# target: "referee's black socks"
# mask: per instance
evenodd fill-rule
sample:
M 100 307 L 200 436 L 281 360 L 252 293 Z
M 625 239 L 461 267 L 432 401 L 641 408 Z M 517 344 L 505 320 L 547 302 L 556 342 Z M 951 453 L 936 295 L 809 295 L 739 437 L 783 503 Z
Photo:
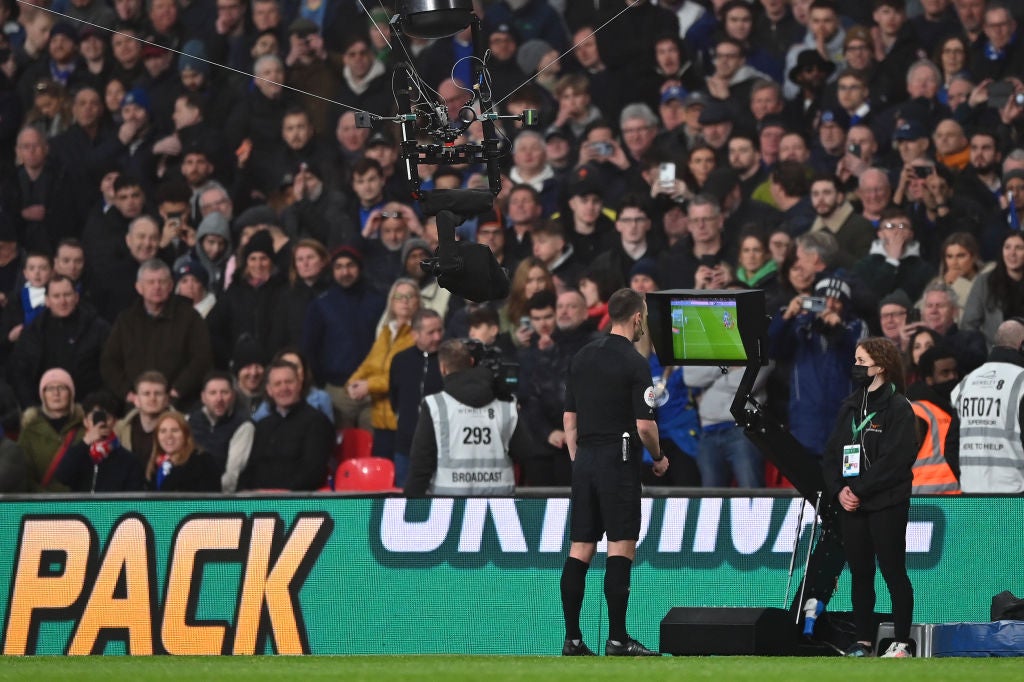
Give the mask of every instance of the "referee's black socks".
M 566 559 L 561 576 L 560 587 L 567 640 L 582 640 L 582 635 L 580 627 L 580 615 L 584 598 L 586 574 L 590 565 L 571 556 Z
M 609 629 L 608 639 L 619 642 L 626 642 L 628 638 L 626 627 L 626 617 L 630 587 L 630 577 L 632 560 L 624 556 L 608 556 L 606 564 L 606 569 L 604 581 L 604 591 L 608 607 Z

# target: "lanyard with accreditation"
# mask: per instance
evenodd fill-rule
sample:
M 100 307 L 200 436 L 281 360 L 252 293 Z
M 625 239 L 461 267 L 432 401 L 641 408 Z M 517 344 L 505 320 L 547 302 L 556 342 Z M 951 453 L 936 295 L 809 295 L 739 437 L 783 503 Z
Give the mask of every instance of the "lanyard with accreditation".
M 865 416 L 858 426 L 855 418 L 851 416 L 851 423 L 852 439 L 854 443 L 844 446 L 843 451 L 843 467 L 842 469 L 843 477 L 855 477 L 860 475 L 861 471 L 862 449 L 862 434 L 877 412 L 872 412 Z M 866 464 L 865 469 L 871 464 L 864 458 Z

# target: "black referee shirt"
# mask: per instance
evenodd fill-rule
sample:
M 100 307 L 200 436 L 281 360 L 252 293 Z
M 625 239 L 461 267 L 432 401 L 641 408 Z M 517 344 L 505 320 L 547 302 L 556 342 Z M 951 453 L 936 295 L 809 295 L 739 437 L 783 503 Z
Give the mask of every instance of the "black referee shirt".
M 627 339 L 616 334 L 609 334 L 587 344 L 572 358 L 566 390 L 565 411 L 577 413 L 578 443 L 582 445 L 620 444 L 623 432 L 628 432 L 637 440 L 636 419 L 655 419 L 654 392 L 649 364 Z

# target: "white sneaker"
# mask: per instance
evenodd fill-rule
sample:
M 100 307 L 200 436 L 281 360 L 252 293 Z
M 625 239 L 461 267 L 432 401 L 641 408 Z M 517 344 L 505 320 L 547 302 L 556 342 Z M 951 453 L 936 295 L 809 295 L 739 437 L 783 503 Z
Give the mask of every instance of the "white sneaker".
M 898 642 L 893 642 L 889 647 L 884 654 L 882 654 L 881 658 L 909 658 L 913 657 L 906 643 Z

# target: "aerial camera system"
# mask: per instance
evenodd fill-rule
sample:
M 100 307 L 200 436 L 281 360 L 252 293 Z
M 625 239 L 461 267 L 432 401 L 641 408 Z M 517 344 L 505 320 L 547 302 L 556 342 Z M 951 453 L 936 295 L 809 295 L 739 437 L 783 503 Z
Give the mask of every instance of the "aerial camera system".
M 439 247 L 434 257 L 421 263 L 423 270 L 436 276 L 441 286 L 472 301 L 496 300 L 508 296 L 509 276 L 502 270 L 486 245 L 455 241 L 455 228 L 467 219 L 490 210 L 494 198 L 501 190 L 500 159 L 506 152 L 494 123 L 501 119 L 518 119 L 529 125 L 536 123 L 536 111 L 529 110 L 514 116 L 501 116 L 494 107 L 485 54 L 482 49 L 480 20 L 473 11 L 473 0 L 400 0 L 397 12 L 390 21 L 393 37 L 399 44 L 398 53 L 406 55 L 409 61 L 399 65 L 407 81 L 394 92 L 400 113 L 393 117 L 379 117 L 364 112 L 356 115 L 357 126 L 371 127 L 380 122 L 393 122 L 401 127 L 401 155 L 412 198 L 423 201 L 421 205 L 427 214 L 437 216 Z M 406 36 L 434 39 L 450 36 L 467 28 L 471 29 L 474 54 L 471 58 L 473 78 L 466 88 L 467 99 L 455 118 L 451 117 L 446 103 L 434 91 L 435 84 L 426 84 L 413 67 Z M 441 165 L 477 165 L 486 168 L 489 190 L 448 190 L 422 191 L 418 168 L 420 164 Z M 483 140 L 457 143 L 478 120 L 482 124 Z M 420 143 L 421 136 L 429 138 L 430 142 Z

